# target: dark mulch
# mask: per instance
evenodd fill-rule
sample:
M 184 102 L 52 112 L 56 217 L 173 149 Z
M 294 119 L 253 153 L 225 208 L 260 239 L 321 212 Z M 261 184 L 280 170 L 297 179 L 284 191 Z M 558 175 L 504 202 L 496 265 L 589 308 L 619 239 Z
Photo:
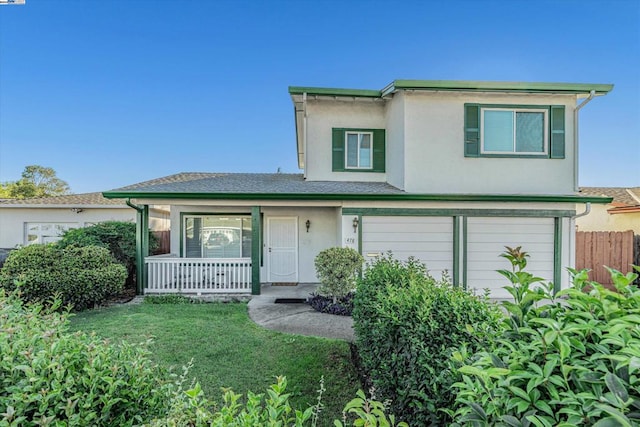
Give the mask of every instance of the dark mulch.
M 309 303 L 315 310 L 323 313 L 346 316 L 351 316 L 353 309 L 353 293 L 350 293 L 344 297 L 338 298 L 336 304 L 332 303 L 334 298 L 316 294 L 310 294 Z

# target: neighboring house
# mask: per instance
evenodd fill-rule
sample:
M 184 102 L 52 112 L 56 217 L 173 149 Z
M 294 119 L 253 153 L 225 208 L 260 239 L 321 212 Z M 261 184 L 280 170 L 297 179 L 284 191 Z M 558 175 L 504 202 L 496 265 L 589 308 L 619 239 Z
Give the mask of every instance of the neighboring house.
M 298 162 L 303 174 L 260 174 L 182 173 L 105 192 L 107 198 L 129 198 L 138 208 L 138 222 L 146 229 L 147 206 L 158 203 L 171 206 L 172 257 L 149 257 L 143 231 L 139 240 L 140 263 L 145 256 L 148 269 L 140 269 L 141 292 L 251 292 L 258 295 L 261 283 L 317 282 L 313 260 L 320 251 L 333 245 L 357 248 L 370 261 L 390 250 L 401 260 L 413 256 L 423 261 L 436 277 L 445 269 L 455 284 L 480 289 L 489 288 L 493 297 L 507 297 L 504 280 L 495 270 L 509 265 L 500 255 L 505 246 L 521 246 L 532 255 L 527 270 L 565 288 L 570 280 L 564 267 L 573 265 L 576 204 L 610 202 L 610 198 L 577 194 L 577 111 L 593 98 L 607 94 L 613 85 L 593 84 L 430 81 L 397 80 L 381 90 L 361 90 L 300 87 L 288 88 L 294 104 Z
M 92 225 L 96 223 L 110 220 L 123 221 L 136 221 L 136 211 L 127 205 L 123 199 L 105 199 L 100 192 L 90 193 L 27 199 L 5 199 L 0 202 L 0 248 L 13 248 L 19 245 L 27 245 L 37 243 L 47 243 L 57 241 L 66 230 Z M 153 208 L 151 212 L 151 230 L 165 230 L 169 228 L 168 210 Z
M 583 195 L 592 196 L 602 196 L 612 198 L 612 202 L 605 205 L 594 205 L 588 214 L 577 219 L 576 223 L 578 231 L 622 231 L 633 230 L 635 235 L 640 235 L 640 187 L 627 188 L 621 187 L 581 187 L 579 192 Z

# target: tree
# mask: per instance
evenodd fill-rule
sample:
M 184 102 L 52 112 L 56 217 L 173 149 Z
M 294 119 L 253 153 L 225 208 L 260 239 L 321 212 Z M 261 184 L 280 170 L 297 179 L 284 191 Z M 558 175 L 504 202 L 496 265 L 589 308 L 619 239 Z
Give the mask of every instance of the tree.
M 21 179 L 15 182 L 10 182 L 0 183 L 0 197 L 5 197 L 21 199 L 30 198 L 55 196 L 69 194 L 70 188 L 67 182 L 57 177 L 53 168 L 36 165 L 30 165 L 25 167 Z

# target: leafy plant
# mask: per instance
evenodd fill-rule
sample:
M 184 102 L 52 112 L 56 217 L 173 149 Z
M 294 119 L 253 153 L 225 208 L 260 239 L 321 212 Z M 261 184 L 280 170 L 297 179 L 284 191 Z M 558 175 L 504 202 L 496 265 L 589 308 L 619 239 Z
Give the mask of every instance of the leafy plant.
M 458 287 L 452 286 L 446 274 L 439 281 L 429 275 L 424 265 L 414 258 L 402 263 L 389 254 L 380 258 L 366 269 L 363 278 L 359 281 L 355 295 L 353 316 L 357 348 L 363 370 L 369 377 L 370 382 L 380 397 L 391 402 L 390 409 L 401 419 L 416 425 L 441 425 L 447 421 L 448 415 L 438 409 L 451 407 L 456 396 L 449 387 L 461 377 L 449 367 L 452 353 L 460 347 L 464 347 L 471 353 L 487 348 L 495 337 L 503 316 L 498 308 L 487 302 L 485 298 L 475 296 Z
M 385 412 L 387 408 L 384 403 L 375 400 L 367 397 L 362 390 L 359 390 L 356 397 L 347 404 L 344 409 L 343 421 L 335 421 L 334 424 L 337 427 L 343 427 L 347 425 L 347 419 L 349 416 L 354 417 L 353 426 L 371 427 L 408 427 L 407 422 L 400 422 L 396 424 L 395 415 L 389 415 L 388 419 Z
M 123 344 L 115 345 L 88 334 L 68 332 L 68 312 L 56 312 L 63 302 L 55 298 L 47 309 L 42 304 L 25 305 L 18 292 L 8 293 L 0 288 L 0 391 L 0 426 L 34 426 L 57 425 L 92 426 L 127 426 L 138 425 L 165 414 L 167 401 L 171 396 L 172 385 L 166 372 L 150 361 L 145 346 Z
M 101 303 L 122 290 L 126 276 L 125 268 L 116 262 L 107 249 L 94 246 L 60 248 L 52 244 L 47 245 L 32 245 L 15 250 L 10 253 L 0 273 L 0 286 L 10 290 L 14 289 L 16 280 L 21 282 L 22 297 L 27 301 L 45 302 L 50 300 L 58 295 L 64 305 L 72 305 L 75 310 L 82 310 Z
M 337 303 L 337 299 L 345 296 L 355 289 L 356 278 L 361 270 L 364 259 L 355 249 L 342 247 L 334 247 L 322 251 L 315 257 L 315 266 L 317 275 L 321 285 L 318 291 L 320 294 L 332 297 L 334 305 Z
M 504 256 L 511 261 L 512 271 L 501 271 L 513 284 L 507 288 L 516 302 L 504 305 L 510 316 L 504 322 L 505 334 L 497 340 L 494 349 L 477 354 L 474 362 L 459 368 L 464 377 L 456 384 L 458 409 L 452 413 L 458 425 L 481 426 L 489 425 L 530 426 L 569 426 L 578 425 L 611 426 L 630 426 L 640 424 L 640 292 L 632 283 L 639 275 L 632 273 L 626 275 L 609 268 L 616 290 L 612 291 L 597 283 L 588 281 L 587 271 L 570 270 L 574 286 L 555 295 L 551 284 L 544 285 L 540 280 L 523 271 L 526 265 L 514 250 L 508 249 Z M 457 355 L 460 362 L 464 356 Z
M 64 233 L 61 240 L 55 243 L 62 248 L 73 246 L 100 246 L 108 249 L 117 261 L 124 265 L 128 271 L 126 286 L 134 289 L 136 273 L 136 224 L 132 222 L 120 221 L 106 221 L 87 227 L 69 230 Z M 155 234 L 149 232 L 149 249 L 152 253 L 158 246 L 159 242 Z

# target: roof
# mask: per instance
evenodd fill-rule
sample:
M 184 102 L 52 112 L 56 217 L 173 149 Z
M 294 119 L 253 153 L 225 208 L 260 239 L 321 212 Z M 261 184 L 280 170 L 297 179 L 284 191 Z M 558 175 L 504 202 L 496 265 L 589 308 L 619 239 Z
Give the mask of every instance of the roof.
M 302 174 L 232 173 L 190 173 L 184 172 L 104 192 L 104 196 L 110 198 L 166 199 L 253 200 L 379 200 L 425 201 L 429 200 L 446 201 L 507 201 L 548 202 L 607 203 L 612 200 L 608 198 L 573 195 L 563 195 L 447 194 L 422 194 L 408 193 L 384 182 L 324 181 L 306 181 Z
M 311 95 L 341 96 L 379 98 L 400 90 L 465 91 L 499 92 L 538 93 L 588 94 L 593 90 L 596 95 L 604 95 L 614 89 L 612 84 L 572 83 L 526 82 L 467 81 L 440 80 L 395 80 L 382 89 L 378 90 L 364 89 L 349 89 L 289 86 L 290 95 L 300 95 L 305 93 Z
M 116 208 L 121 207 L 126 207 L 125 199 L 107 199 L 99 192 L 87 193 L 65 195 L 39 198 L 17 199 L 4 199 L 0 200 L 0 208 L 14 208 L 37 207 L 45 207 L 49 208 L 62 207 L 69 207 L 69 206 L 86 208 L 93 207 L 112 207 Z
M 610 204 L 614 206 L 609 211 L 610 213 L 635 212 L 640 208 L 640 187 L 580 187 L 580 193 L 587 196 L 600 196 L 613 198 Z

